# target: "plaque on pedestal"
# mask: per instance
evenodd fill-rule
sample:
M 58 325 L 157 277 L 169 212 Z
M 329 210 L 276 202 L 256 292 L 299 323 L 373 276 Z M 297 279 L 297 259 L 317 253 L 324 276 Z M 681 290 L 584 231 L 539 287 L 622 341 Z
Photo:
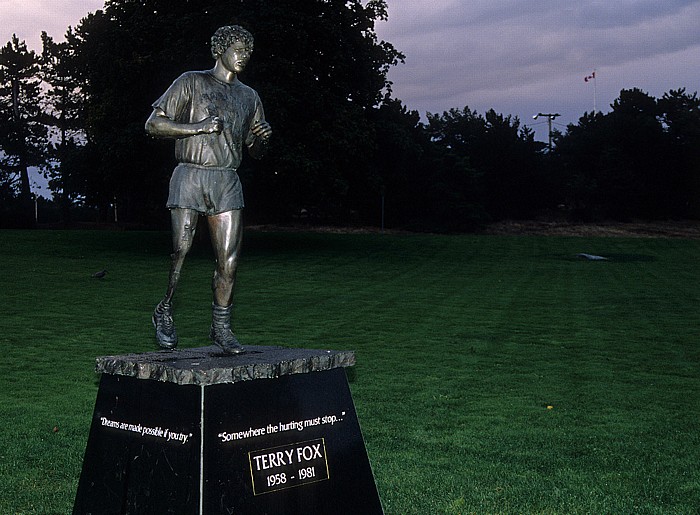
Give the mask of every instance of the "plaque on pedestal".
M 354 365 L 353 352 L 246 346 L 246 354 L 222 357 L 215 346 L 197 349 L 97 358 L 97 370 L 102 376 L 73 514 L 142 514 L 165 513 L 188 514 L 383 514 L 343 367 Z

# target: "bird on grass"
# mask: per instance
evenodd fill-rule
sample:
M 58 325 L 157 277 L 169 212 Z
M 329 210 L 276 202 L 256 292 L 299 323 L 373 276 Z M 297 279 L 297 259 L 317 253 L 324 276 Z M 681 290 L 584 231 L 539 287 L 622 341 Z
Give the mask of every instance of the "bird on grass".
M 93 278 L 101 279 L 105 277 L 107 273 L 107 271 L 106 269 L 97 272 L 93 274 L 92 275 Z

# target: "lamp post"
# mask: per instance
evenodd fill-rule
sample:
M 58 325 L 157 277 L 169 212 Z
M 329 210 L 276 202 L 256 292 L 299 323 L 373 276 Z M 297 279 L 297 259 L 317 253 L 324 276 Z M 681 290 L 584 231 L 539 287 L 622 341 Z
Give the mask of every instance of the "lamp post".
M 533 116 L 534 121 L 540 117 L 547 117 L 548 125 L 548 148 L 551 153 L 552 147 L 552 120 L 553 120 L 561 115 L 558 113 L 539 113 Z

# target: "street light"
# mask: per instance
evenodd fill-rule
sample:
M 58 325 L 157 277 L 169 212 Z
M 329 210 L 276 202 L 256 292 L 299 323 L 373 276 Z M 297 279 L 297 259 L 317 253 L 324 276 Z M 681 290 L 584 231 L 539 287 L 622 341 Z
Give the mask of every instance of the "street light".
M 534 121 L 540 117 L 547 117 L 548 123 L 548 148 L 551 153 L 552 147 L 552 120 L 553 120 L 561 115 L 558 113 L 539 113 L 533 116 Z

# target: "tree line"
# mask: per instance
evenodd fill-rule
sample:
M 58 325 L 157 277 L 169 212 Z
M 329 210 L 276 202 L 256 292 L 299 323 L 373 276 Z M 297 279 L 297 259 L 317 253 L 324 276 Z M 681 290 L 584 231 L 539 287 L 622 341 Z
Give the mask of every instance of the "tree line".
M 422 118 L 394 96 L 386 73 L 405 58 L 392 44 L 378 40 L 374 24 L 388 15 L 385 0 L 235 0 L 106 0 L 104 8 L 88 15 L 59 42 L 43 32 L 41 53 L 35 53 L 15 36 L 0 51 L 0 226 L 31 224 L 33 217 L 29 170 L 36 167 L 46 176 L 62 220 L 69 225 L 80 208 L 89 208 L 96 220 L 106 221 L 116 206 L 120 222 L 157 227 L 167 224 L 167 185 L 174 163 L 172 142 L 149 139 L 142 128 L 154 101 L 183 71 L 211 68 L 208 40 L 218 25 L 241 24 L 256 36 L 253 60 L 241 79 L 259 91 L 275 133 L 270 152 L 263 161 L 245 160 L 239 172 L 245 185 L 247 221 L 259 223 L 305 221 L 309 223 L 365 224 L 418 230 L 469 231 L 491 220 L 559 216 L 577 220 L 698 217 L 700 185 L 700 99 L 680 88 L 657 99 L 637 89 L 623 90 L 608 113 L 585 113 L 578 122 L 553 135 L 553 148 L 534 139 L 534 133 L 517 118 L 490 110 L 482 115 L 464 106 Z

